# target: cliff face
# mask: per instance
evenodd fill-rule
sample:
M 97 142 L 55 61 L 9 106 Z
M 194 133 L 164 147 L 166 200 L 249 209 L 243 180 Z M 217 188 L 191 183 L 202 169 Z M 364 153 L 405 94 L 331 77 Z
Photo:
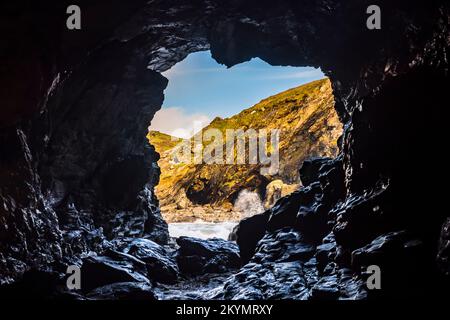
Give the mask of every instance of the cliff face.
M 258 164 L 249 164 L 249 149 L 242 153 L 247 164 L 237 165 L 237 156 L 233 155 L 232 164 L 208 164 L 174 163 L 174 159 L 180 160 L 177 156 L 176 140 L 171 137 L 156 133 L 150 133 L 149 140 L 161 155 L 159 162 L 162 172 L 157 191 L 166 220 L 171 221 L 184 213 L 187 219 L 208 217 L 207 213 L 197 216 L 188 206 L 209 206 L 195 209 L 200 212 L 210 208 L 212 219 L 216 212 L 216 220 L 231 219 L 240 217 L 231 211 L 241 190 L 256 192 L 262 200 L 266 199 L 269 207 L 276 199 L 268 199 L 276 197 L 272 189 L 295 190 L 301 183 L 298 173 L 298 167 L 309 157 L 335 157 L 338 152 L 337 141 L 342 132 L 342 127 L 334 108 L 334 101 L 330 81 L 325 79 L 297 87 L 267 98 L 234 116 L 226 119 L 217 118 L 203 129 L 201 134 L 196 136 L 202 143 L 205 153 L 215 142 L 205 139 L 205 133 L 219 130 L 223 138 L 217 149 L 222 150 L 224 163 L 227 156 L 227 144 L 234 140 L 234 154 L 237 150 L 236 136 L 227 136 L 227 130 L 242 130 L 248 134 L 250 129 L 259 134 L 266 130 L 268 146 L 271 138 L 270 134 L 272 130 L 279 130 L 278 163 L 273 159 L 274 172 L 265 174 L 262 170 L 261 157 Z M 191 145 L 196 145 L 193 137 Z M 269 185 L 274 180 L 279 181 Z M 250 144 L 247 139 L 246 146 Z M 180 213 L 174 212 L 181 209 Z
M 167 234 L 159 216 L 152 190 L 157 181 L 156 154 L 145 142 L 145 128 L 160 105 L 165 81 L 158 73 L 167 69 L 191 52 L 210 49 L 216 60 L 229 66 L 258 56 L 272 65 L 319 66 L 330 79 L 336 99 L 335 108 L 344 124 L 343 147 L 338 159 L 309 163 L 303 174 L 311 181 L 305 188 L 282 200 L 270 211 L 243 225 L 237 235 L 242 257 L 255 263 L 245 266 L 238 278 L 232 278 L 223 294 L 227 297 L 242 297 L 245 292 L 257 293 L 252 297 L 270 297 L 271 292 L 302 298 L 333 298 L 352 295 L 353 276 L 362 277 L 361 268 L 371 263 L 382 266 L 385 289 L 379 296 L 417 295 L 437 292 L 435 286 L 448 284 L 447 215 L 442 209 L 446 196 L 441 185 L 447 169 L 440 159 L 428 149 L 446 144 L 445 120 L 438 101 L 446 101 L 448 77 L 448 2 L 379 1 L 383 16 L 382 30 L 372 31 L 365 27 L 367 1 L 306 0 L 302 1 L 166 1 L 124 1 L 81 1 L 86 23 L 80 33 L 65 30 L 65 8 L 71 3 L 45 1 L 35 4 L 25 1 L 16 1 L 1 8 L 2 63 L 0 77 L 2 104 L 0 115 L 0 282 L 12 282 L 32 267 L 50 268 L 90 249 L 101 251 L 104 245 L 103 232 L 109 237 L 146 234 L 161 242 Z M 256 271 L 266 274 L 268 269 L 277 280 L 266 284 L 252 280 Z M 297 280 L 296 292 L 288 292 L 281 284 Z M 312 271 L 317 282 L 306 281 Z M 253 225 L 250 233 L 244 231 L 247 224 Z M 306 260 L 312 254 L 317 262 Z

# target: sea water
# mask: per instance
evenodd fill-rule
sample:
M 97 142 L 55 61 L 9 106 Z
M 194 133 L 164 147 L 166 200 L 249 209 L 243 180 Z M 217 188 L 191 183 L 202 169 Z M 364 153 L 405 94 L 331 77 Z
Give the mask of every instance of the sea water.
M 219 222 L 215 223 L 211 222 L 205 222 L 200 220 L 193 222 L 188 222 L 168 223 L 170 237 L 176 237 L 185 236 L 194 237 L 202 239 L 215 238 L 213 237 L 220 238 L 227 240 L 230 233 L 237 224 L 239 222 L 229 221 Z M 264 208 L 258 193 L 246 190 L 241 190 L 234 205 L 234 210 L 241 213 L 241 218 L 247 218 L 260 213 L 264 212 Z
M 176 237 L 183 236 L 194 237 L 202 239 L 206 239 L 215 237 L 220 238 L 227 240 L 229 235 L 232 230 L 238 223 L 229 221 L 216 223 L 210 222 L 197 221 L 195 222 L 190 222 L 168 223 L 170 237 Z

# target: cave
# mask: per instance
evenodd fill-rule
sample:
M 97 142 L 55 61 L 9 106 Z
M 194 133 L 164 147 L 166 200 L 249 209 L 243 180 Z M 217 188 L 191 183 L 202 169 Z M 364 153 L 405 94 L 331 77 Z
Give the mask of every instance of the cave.
M 0 116 L 0 292 L 10 296 L 85 298 L 186 298 L 181 291 L 161 291 L 156 283 L 177 284 L 179 273 L 226 274 L 217 281 L 223 290 L 199 290 L 197 299 L 385 299 L 399 297 L 438 297 L 448 293 L 449 278 L 450 218 L 445 209 L 445 157 L 437 152 L 448 141 L 443 106 L 448 100 L 449 5 L 445 2 L 377 1 L 382 13 L 382 29 L 372 30 L 366 27 L 368 1 L 323 0 L 283 1 L 202 0 L 138 1 L 79 1 L 83 19 L 81 30 L 68 30 L 65 25 L 67 1 L 31 3 L 21 0 L 2 5 L 0 24 L 2 61 L 0 77 L 2 105 Z M 306 160 L 299 170 L 305 187 L 281 200 L 270 210 L 242 221 L 233 233 L 237 246 L 228 241 L 201 242 L 180 237 L 176 262 L 165 247 L 171 242 L 153 190 L 159 181 L 158 155 L 145 138 L 149 121 L 162 106 L 167 79 L 160 74 L 193 52 L 209 50 L 216 61 L 229 67 L 257 57 L 274 66 L 312 66 L 321 69 L 330 80 L 335 97 L 335 108 L 344 127 L 339 156 Z M 72 292 L 65 287 L 66 267 L 74 264 L 82 267 L 82 291 Z M 382 290 L 369 290 L 365 283 L 369 265 L 381 267 Z

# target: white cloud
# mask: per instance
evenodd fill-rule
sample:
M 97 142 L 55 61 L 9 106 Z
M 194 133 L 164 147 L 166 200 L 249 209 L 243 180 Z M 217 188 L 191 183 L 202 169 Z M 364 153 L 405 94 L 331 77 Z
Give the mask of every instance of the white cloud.
M 195 114 L 186 114 L 182 108 L 176 107 L 164 107 L 156 113 L 150 125 L 149 130 L 159 131 L 171 135 L 182 138 L 190 138 L 196 132 L 210 123 L 211 119 L 207 115 L 199 113 Z

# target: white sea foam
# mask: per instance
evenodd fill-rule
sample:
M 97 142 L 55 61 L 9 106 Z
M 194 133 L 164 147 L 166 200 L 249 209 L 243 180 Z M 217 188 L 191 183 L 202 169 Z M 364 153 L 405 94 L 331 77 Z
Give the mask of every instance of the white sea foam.
M 257 192 L 253 192 L 245 189 L 240 192 L 236 201 L 234 205 L 234 210 L 241 213 L 241 219 L 245 218 L 264 212 L 264 207 L 262 202 Z
M 201 221 L 197 221 L 192 223 L 183 222 L 177 223 L 169 223 L 169 233 L 171 237 L 175 237 L 184 236 L 194 237 L 202 239 L 206 239 L 215 237 L 217 238 L 228 239 L 228 236 L 234 227 L 238 223 L 229 221 L 225 222 L 214 223 Z

